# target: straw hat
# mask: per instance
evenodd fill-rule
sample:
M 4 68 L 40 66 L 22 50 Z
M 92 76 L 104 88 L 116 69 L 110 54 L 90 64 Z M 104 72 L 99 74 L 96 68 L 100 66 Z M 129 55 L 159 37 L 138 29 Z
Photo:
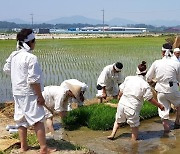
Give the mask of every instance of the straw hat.
M 77 85 L 73 85 L 69 83 L 66 83 L 67 86 L 70 91 L 72 92 L 76 99 L 78 99 L 81 91 L 81 86 Z

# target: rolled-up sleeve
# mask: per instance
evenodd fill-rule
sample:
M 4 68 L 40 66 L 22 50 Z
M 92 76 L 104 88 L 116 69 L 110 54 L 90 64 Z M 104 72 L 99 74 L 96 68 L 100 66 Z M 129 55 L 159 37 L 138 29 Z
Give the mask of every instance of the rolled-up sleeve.
M 145 100 L 151 100 L 149 99 L 153 98 L 153 94 L 150 87 L 149 87 L 147 88 L 146 88 L 143 96 Z
M 120 92 L 123 92 L 125 85 L 125 81 L 119 86 Z
M 106 80 L 108 80 L 108 71 L 104 70 L 103 70 L 100 75 L 98 79 L 97 84 L 102 85 L 100 86 L 105 87 L 106 85 Z

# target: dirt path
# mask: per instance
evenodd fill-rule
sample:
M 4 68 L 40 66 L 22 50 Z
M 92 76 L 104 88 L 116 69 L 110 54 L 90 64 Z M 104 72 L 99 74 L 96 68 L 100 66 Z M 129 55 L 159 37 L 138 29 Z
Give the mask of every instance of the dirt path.
M 3 107 L 1 103 L 0 110 L 0 151 L 9 151 L 7 150 L 15 146 L 19 148 L 20 144 L 18 139 L 14 139 L 10 136 L 13 134 L 11 134 L 6 130 L 6 126 L 9 125 L 15 125 L 13 118 L 14 109 L 14 105 L 11 103 L 9 103 L 4 106 Z M 77 150 L 76 149 L 75 145 L 68 141 L 64 140 L 54 140 L 50 139 L 52 140 L 47 140 L 47 143 L 51 145 L 52 145 L 52 141 L 54 145 L 52 146 L 54 147 L 58 150 L 57 151 L 52 153 L 53 154 L 60 154 L 58 153 L 65 154 L 90 154 L 94 153 L 86 148 L 84 148 Z M 39 153 L 39 147 L 30 147 L 30 149 L 26 152 L 24 153 L 28 154 L 32 154 Z M 12 154 L 16 154 L 20 153 L 19 149 L 14 149 L 10 151 Z M 58 147 L 55 146 L 58 145 Z M 7 153 L 9 152 L 5 152 Z

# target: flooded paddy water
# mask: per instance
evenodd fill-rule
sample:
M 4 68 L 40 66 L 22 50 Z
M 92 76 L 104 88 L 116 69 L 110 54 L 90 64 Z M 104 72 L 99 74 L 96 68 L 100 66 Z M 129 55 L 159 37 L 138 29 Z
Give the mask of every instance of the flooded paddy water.
M 65 131 L 64 135 L 64 139 L 68 141 L 72 142 L 81 146 L 84 146 L 98 154 L 119 154 L 123 153 L 132 154 L 140 153 L 141 154 L 148 153 L 155 154 L 164 153 L 166 154 L 171 153 L 175 154 L 180 152 L 180 129 L 178 130 L 174 130 L 172 129 L 168 136 L 163 136 L 163 127 L 162 125 L 159 117 L 156 117 L 151 119 L 142 121 L 140 126 L 139 129 L 139 140 L 135 142 L 134 142 L 130 140 L 131 136 L 131 130 L 129 126 L 128 125 L 124 127 L 119 129 L 114 140 L 108 140 L 106 136 L 110 135 L 111 131 L 94 131 L 89 129 L 85 127 L 80 128 L 79 130 L 71 131 Z M 171 115 L 171 120 L 170 122 L 173 129 L 173 127 L 174 115 Z

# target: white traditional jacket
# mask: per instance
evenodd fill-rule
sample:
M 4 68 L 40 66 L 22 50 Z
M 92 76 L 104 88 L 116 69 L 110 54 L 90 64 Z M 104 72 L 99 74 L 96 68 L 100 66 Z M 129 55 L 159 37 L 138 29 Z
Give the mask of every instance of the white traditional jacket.
M 43 90 L 42 94 L 45 100 L 46 105 L 50 108 L 58 112 L 63 111 L 65 111 L 67 107 L 68 103 L 68 99 L 69 99 L 67 96 L 67 89 L 60 86 L 48 86 L 44 87 L 44 92 Z
M 152 80 L 154 77 L 157 81 L 157 83 L 155 87 L 155 90 L 162 93 L 169 93 L 177 91 L 179 91 L 179 87 L 178 83 L 180 82 L 180 63 L 176 61 L 169 58 L 163 57 L 163 58 L 154 62 L 153 63 L 148 71 L 146 75 L 148 81 Z
M 6 61 L 6 63 L 3 68 L 4 72 L 11 75 L 12 87 L 13 95 L 34 95 L 34 92 L 30 85 L 30 84 L 35 83 L 40 83 L 41 87 L 41 90 L 43 90 L 43 81 L 42 72 L 38 62 L 37 57 L 23 48 L 18 51 L 15 51 L 11 53 L 11 54 Z
M 123 82 L 123 77 L 121 73 L 122 72 L 114 73 L 113 70 L 113 64 L 111 65 L 109 65 L 105 67 L 98 78 L 97 82 L 97 86 L 98 84 L 101 85 L 103 88 L 105 85 L 106 89 L 108 89 L 114 86 L 114 84 L 119 84 Z
M 151 89 L 149 85 L 143 78 L 143 76 L 139 75 L 135 75 L 137 76 L 130 76 L 126 77 L 123 83 L 119 86 L 120 90 L 123 94 L 120 99 L 120 103 L 133 109 L 139 112 L 143 104 L 144 100 L 150 100 L 153 96 Z

